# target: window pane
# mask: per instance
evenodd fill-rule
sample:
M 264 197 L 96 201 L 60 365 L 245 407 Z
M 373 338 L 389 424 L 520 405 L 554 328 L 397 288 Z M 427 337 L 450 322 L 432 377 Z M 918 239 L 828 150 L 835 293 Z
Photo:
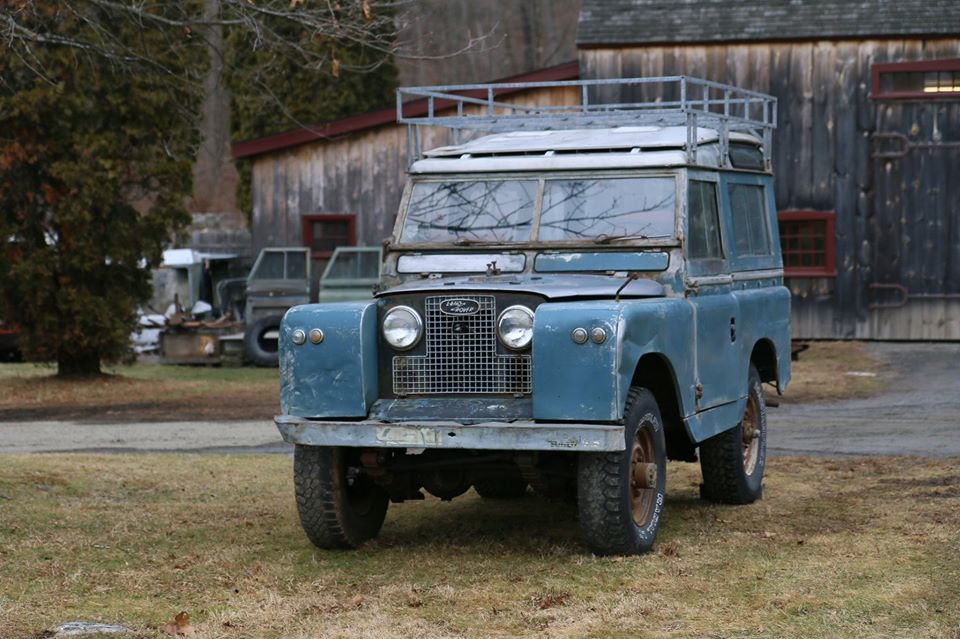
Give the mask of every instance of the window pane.
M 736 251 L 739 256 L 758 256 L 770 254 L 769 236 L 763 186 L 754 185 L 730 184 L 729 189 L 730 204 L 734 230 Z
M 310 248 L 315 252 L 331 252 L 339 246 L 351 244 L 349 231 L 350 225 L 348 220 L 342 220 L 334 219 L 332 220 L 315 220 L 311 222 L 311 238 Z
M 493 242 L 520 242 L 529 241 L 537 186 L 536 181 L 464 181 L 445 183 L 419 183 L 414 186 L 408 206 L 401 236 L 401 242 L 421 243 L 466 240 Z
M 676 200 L 674 179 L 670 177 L 661 178 L 552 180 L 545 181 L 543 204 L 538 239 L 542 241 L 572 240 L 586 238 L 630 236 L 639 238 L 672 237 Z
M 722 254 L 719 231 L 716 187 L 714 183 L 701 181 L 691 181 L 688 196 L 688 223 L 687 254 L 690 259 L 707 258 L 721 258 Z
M 306 257 L 305 253 L 297 251 L 299 252 L 292 252 L 287 254 L 287 279 L 302 279 L 306 278 Z
M 380 264 L 379 259 L 380 253 L 372 251 L 363 252 L 342 252 L 338 253 L 334 262 L 327 272 L 327 280 L 375 279 L 379 277 Z
M 283 279 L 284 269 L 284 256 L 283 252 L 272 251 L 263 253 L 256 271 L 253 275 L 253 279 Z

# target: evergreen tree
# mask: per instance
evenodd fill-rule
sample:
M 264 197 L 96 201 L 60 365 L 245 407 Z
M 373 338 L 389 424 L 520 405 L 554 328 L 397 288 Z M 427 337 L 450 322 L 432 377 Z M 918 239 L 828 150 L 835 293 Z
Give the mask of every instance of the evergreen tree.
M 203 72 L 209 62 L 206 35 L 214 29 L 228 29 L 231 45 L 226 57 L 242 71 L 232 74 L 241 135 L 291 127 L 300 117 L 312 122 L 385 103 L 395 83 L 392 67 L 382 64 L 394 48 L 395 28 L 389 2 L 382 5 L 364 0 L 345 0 L 340 3 L 299 0 L 71 0 L 0 0 L 0 202 L 0 317 L 22 329 L 22 349 L 29 358 L 57 361 L 60 376 L 98 374 L 101 361 L 121 358 L 129 352 L 136 310 L 150 295 L 149 266 L 159 264 L 162 250 L 190 220 L 184 204 L 192 186 L 191 170 L 197 148 Z M 372 79 L 358 73 L 377 69 L 382 75 Z M 258 101 L 270 94 L 272 108 Z
M 196 119 L 202 95 L 195 74 L 203 70 L 205 55 L 186 26 L 145 29 L 129 16 L 103 10 L 79 16 L 52 2 L 18 15 L 18 27 L 45 36 L 0 56 L 0 315 L 21 328 L 22 349 L 31 358 L 57 361 L 60 376 L 99 374 L 101 359 L 117 359 L 127 353 L 137 306 L 150 297 L 149 264 L 158 264 L 164 243 L 190 220 L 184 202 L 191 189 L 191 169 L 197 141 Z M 90 43 L 101 37 L 99 31 L 109 33 L 113 56 L 89 47 L 59 45 L 56 39 Z M 182 20 L 181 9 L 174 5 L 157 7 L 165 20 Z

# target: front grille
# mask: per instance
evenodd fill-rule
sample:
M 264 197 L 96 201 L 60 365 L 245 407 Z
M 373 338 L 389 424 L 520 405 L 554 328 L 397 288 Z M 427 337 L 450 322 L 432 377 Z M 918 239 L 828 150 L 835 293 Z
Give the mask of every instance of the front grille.
M 529 354 L 497 354 L 496 319 L 496 302 L 493 296 L 481 295 L 429 297 L 425 299 L 425 355 L 393 357 L 393 388 L 396 395 L 423 394 L 531 394 L 531 362 Z M 448 299 L 467 299 L 479 303 L 479 311 L 471 315 L 448 315 L 440 311 L 440 303 Z

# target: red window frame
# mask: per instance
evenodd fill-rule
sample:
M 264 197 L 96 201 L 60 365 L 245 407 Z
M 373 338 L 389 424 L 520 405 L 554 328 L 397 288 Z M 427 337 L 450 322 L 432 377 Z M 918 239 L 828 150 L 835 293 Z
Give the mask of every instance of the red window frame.
M 795 210 L 778 211 L 778 221 L 780 225 L 780 233 L 781 249 L 784 261 L 784 277 L 836 277 L 835 234 L 835 215 L 833 211 Z M 785 240 L 789 241 L 793 236 L 784 234 L 783 222 L 824 222 L 824 246 L 822 250 L 791 249 L 786 246 Z M 791 266 L 787 264 L 788 256 L 803 254 L 823 254 L 824 260 L 822 265 L 810 266 Z
M 952 59 L 929 60 L 888 63 L 876 63 L 871 66 L 871 99 L 921 99 L 928 100 L 942 98 L 955 98 L 960 97 L 960 91 L 940 92 L 908 91 L 881 91 L 881 75 L 891 73 L 905 73 L 912 72 L 916 73 L 937 72 L 960 72 L 960 58 L 950 58 Z
M 302 234 L 303 246 L 311 248 L 311 256 L 315 259 L 325 259 L 332 256 L 334 250 L 324 251 L 318 251 L 312 249 L 314 238 L 314 224 L 326 222 L 347 222 L 347 234 L 340 246 L 352 246 L 356 245 L 356 216 L 352 214 L 313 214 L 302 216 Z

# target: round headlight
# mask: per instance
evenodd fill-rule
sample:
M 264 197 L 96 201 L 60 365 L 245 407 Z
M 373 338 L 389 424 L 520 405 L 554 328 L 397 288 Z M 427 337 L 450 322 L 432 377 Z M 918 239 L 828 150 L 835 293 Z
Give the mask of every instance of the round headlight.
M 398 350 L 407 350 L 416 345 L 422 336 L 423 326 L 420 317 L 414 309 L 406 306 L 398 306 L 389 310 L 384 317 L 382 328 L 383 337 L 389 345 Z
M 508 348 L 515 350 L 520 350 L 529 346 L 533 336 L 533 327 L 534 313 L 525 306 L 516 305 L 507 308 L 500 314 L 497 324 L 497 330 L 500 341 Z

